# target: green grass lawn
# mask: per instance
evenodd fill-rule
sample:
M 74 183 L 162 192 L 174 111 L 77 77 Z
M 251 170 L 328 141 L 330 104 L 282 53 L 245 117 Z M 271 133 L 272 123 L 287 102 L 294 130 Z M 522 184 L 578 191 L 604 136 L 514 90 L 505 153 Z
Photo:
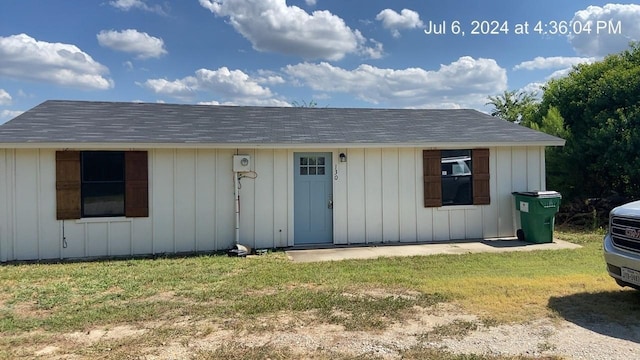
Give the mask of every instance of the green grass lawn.
M 25 342 L 43 343 L 63 333 L 89 330 L 93 328 L 162 320 L 168 322 L 188 316 L 193 321 L 203 320 L 236 330 L 252 331 L 256 325 L 250 321 L 230 322 L 224 320 L 239 315 L 247 319 L 285 312 L 293 314 L 312 311 L 325 323 L 340 325 L 347 330 L 380 331 L 393 322 L 410 316 L 410 309 L 415 306 L 428 307 L 441 302 L 451 302 L 466 312 L 478 315 L 490 324 L 526 321 L 541 317 L 570 317 L 587 312 L 621 322 L 636 323 L 640 320 L 640 298 L 635 291 L 621 290 L 606 273 L 601 249 L 602 233 L 587 233 L 556 231 L 557 238 L 583 245 L 580 249 L 568 250 L 404 257 L 317 263 L 291 263 L 282 251 L 246 259 L 221 256 L 51 264 L 25 264 L 0 266 L 0 356 L 13 357 L 17 346 Z M 157 333 L 155 339 L 144 339 L 139 341 L 155 342 L 159 338 L 176 336 L 169 329 L 166 334 Z

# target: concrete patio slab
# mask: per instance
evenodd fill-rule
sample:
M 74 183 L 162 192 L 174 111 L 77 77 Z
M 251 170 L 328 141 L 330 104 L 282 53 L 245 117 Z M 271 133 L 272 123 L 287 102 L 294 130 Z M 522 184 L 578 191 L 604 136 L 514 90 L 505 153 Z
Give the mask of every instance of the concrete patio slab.
M 439 254 L 461 254 L 487 252 L 501 252 L 547 250 L 572 249 L 580 248 L 581 246 L 561 240 L 555 240 L 551 243 L 535 244 L 521 241 L 515 239 L 495 239 L 471 241 L 412 244 L 383 244 L 360 246 L 337 246 L 329 248 L 316 248 L 294 249 L 286 251 L 288 258 L 295 262 L 307 262 L 336 261 L 350 259 L 373 259 L 381 257 L 410 256 L 423 256 Z

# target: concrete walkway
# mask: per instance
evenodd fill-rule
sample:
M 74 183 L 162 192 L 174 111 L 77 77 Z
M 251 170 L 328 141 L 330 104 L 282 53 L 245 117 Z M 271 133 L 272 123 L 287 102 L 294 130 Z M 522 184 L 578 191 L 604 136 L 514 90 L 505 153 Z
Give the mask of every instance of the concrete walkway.
M 573 249 L 580 248 L 581 246 L 560 240 L 555 240 L 551 243 L 537 244 L 523 242 L 515 239 L 501 239 L 453 242 L 447 242 L 416 244 L 384 244 L 360 246 L 337 246 L 330 248 L 296 249 L 286 251 L 288 258 L 295 262 L 306 262 L 335 261 L 349 259 L 372 259 L 380 257 L 409 256 L 443 254 L 461 254 L 487 252 L 500 252 L 546 250 Z

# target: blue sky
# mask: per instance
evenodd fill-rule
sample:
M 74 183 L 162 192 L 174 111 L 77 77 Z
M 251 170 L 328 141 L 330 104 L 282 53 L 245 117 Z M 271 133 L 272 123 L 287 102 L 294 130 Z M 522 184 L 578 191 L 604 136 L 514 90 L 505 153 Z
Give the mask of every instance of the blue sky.
M 0 3 L 0 124 L 48 99 L 281 106 L 314 101 L 320 106 L 341 107 L 425 108 L 474 108 L 487 112 L 487 97 L 509 90 L 535 90 L 551 78 L 564 75 L 575 64 L 594 61 L 627 48 L 630 41 L 640 40 L 640 4 L 597 1 L 489 1 L 467 0 L 440 1 L 277 0 L 37 0 L 14 0 Z

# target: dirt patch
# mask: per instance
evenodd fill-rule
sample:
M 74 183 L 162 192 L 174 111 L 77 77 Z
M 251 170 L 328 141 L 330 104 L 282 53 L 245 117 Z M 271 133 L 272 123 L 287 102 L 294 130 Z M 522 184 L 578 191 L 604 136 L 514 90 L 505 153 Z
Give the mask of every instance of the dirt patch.
M 266 287 L 268 288 L 256 289 L 248 288 L 243 291 L 244 295 L 251 297 L 252 296 L 269 296 L 274 295 L 280 292 L 282 290 L 275 288 L 270 288 Z M 322 285 L 310 284 L 291 284 L 284 287 L 287 291 L 291 291 L 299 289 L 307 290 L 312 291 L 318 291 L 323 289 Z
M 51 315 L 52 311 L 44 309 L 38 308 L 36 301 L 32 301 L 28 302 L 23 302 L 13 305 L 13 311 L 18 317 L 25 318 L 33 318 L 42 319 L 47 317 Z
M 78 343 L 88 345 L 92 345 L 101 342 L 107 342 L 126 338 L 139 336 L 147 332 L 149 330 L 124 325 L 126 326 L 118 326 L 106 328 L 100 328 L 91 330 L 84 332 L 76 332 L 65 335 L 67 339 Z
M 382 299 L 390 297 L 395 299 L 399 298 L 407 300 L 415 300 L 422 295 L 420 292 L 416 291 L 403 290 L 401 293 L 397 292 L 391 292 L 387 289 L 383 289 L 371 288 L 372 289 L 367 289 L 353 293 L 347 293 L 349 292 L 342 293 L 343 296 L 350 297 L 358 298 L 365 297 L 369 297 L 377 299 Z
M 629 328 L 624 326 L 608 325 L 603 324 L 602 329 L 608 327 L 614 331 L 598 332 L 587 329 L 563 320 L 542 319 L 530 323 L 510 325 L 503 325 L 487 328 L 482 328 L 461 339 L 445 339 L 437 343 L 428 344 L 457 353 L 470 353 L 492 355 L 502 355 L 513 356 L 517 355 L 536 356 L 549 356 L 553 355 L 578 359 L 627 359 L 640 357 L 640 327 Z
M 7 304 L 10 298 L 11 297 L 7 294 L 0 293 L 0 309 L 6 308 L 7 306 Z
M 455 312 L 448 305 L 425 309 L 414 309 L 415 315 L 412 319 L 394 324 L 383 331 L 345 331 L 342 326 L 315 323 L 313 315 L 308 314 L 302 317 L 287 315 L 258 319 L 265 324 L 272 324 L 272 331 L 252 332 L 217 331 L 203 337 L 189 340 L 186 344 L 176 341 L 161 348 L 148 349 L 153 355 L 147 359 L 169 359 L 192 354 L 196 351 L 212 351 L 223 346 L 235 346 L 239 348 L 257 348 L 266 346 L 287 349 L 299 355 L 321 352 L 346 356 L 361 356 L 365 358 L 400 359 L 402 351 L 417 346 L 425 346 L 459 354 L 496 355 L 501 356 L 556 356 L 580 359 L 627 359 L 640 357 L 640 327 L 628 328 L 623 326 L 607 325 L 610 331 L 599 333 L 563 320 L 545 319 L 525 324 L 486 326 L 477 316 Z M 429 341 L 425 335 L 435 329 L 461 321 L 474 323 L 476 329 L 462 336 L 444 337 L 436 341 Z
M 177 298 L 175 292 L 171 291 L 166 291 L 168 292 L 161 292 L 145 298 L 141 299 L 141 300 L 149 302 L 166 301 L 173 301 Z
M 37 351 L 33 354 L 39 357 L 50 356 L 54 354 L 58 351 L 60 350 L 60 348 L 56 346 L 47 346 Z
M 611 323 L 593 324 L 586 327 L 558 318 L 546 318 L 523 324 L 491 325 L 484 319 L 472 314 L 466 314 L 454 305 L 445 303 L 426 308 L 415 306 L 410 310 L 412 315 L 383 329 L 368 331 L 345 331 L 344 326 L 324 323 L 315 312 L 281 313 L 268 316 L 217 320 L 184 317 L 167 321 L 155 321 L 131 325 L 94 328 L 87 331 L 69 333 L 47 339 L 45 343 L 39 341 L 37 346 L 31 346 L 26 354 L 23 348 L 19 354 L 44 359 L 78 358 L 117 358 L 122 355 L 152 360 L 198 357 L 203 354 L 213 354 L 220 349 L 275 349 L 293 357 L 314 357 L 309 355 L 355 357 L 366 359 L 401 359 L 404 351 L 418 347 L 437 349 L 458 354 L 546 357 L 556 356 L 579 359 L 627 359 L 640 357 L 640 326 L 619 325 Z M 462 323 L 464 331 L 457 330 Z M 86 353 L 88 347 L 93 353 Z

